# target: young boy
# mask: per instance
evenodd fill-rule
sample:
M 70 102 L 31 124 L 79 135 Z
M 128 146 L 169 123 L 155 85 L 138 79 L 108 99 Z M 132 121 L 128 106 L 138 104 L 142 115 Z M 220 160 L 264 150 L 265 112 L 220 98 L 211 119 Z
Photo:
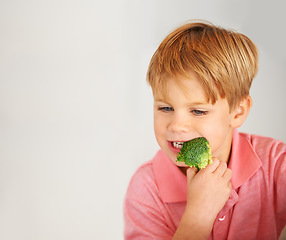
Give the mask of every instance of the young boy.
M 147 79 L 152 88 L 154 97 L 154 128 L 157 141 L 161 149 L 153 159 L 140 167 L 131 180 L 126 196 L 124 209 L 125 225 L 125 239 L 216 239 L 220 240 L 225 239 L 263 239 L 267 240 L 278 239 L 286 222 L 286 145 L 280 141 L 260 136 L 240 133 L 236 130 L 245 120 L 252 105 L 252 100 L 248 93 L 258 67 L 258 55 L 256 47 L 249 38 L 242 34 L 217 27 L 209 23 L 199 22 L 191 22 L 180 27 L 166 37 L 152 57 L 148 70 Z M 209 141 L 214 163 L 199 171 L 175 160 L 183 142 L 202 136 Z

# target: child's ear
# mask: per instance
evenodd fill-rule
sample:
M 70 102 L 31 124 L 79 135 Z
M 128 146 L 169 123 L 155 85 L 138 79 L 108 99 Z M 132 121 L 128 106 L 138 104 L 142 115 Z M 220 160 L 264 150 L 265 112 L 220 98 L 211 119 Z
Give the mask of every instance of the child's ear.
M 233 128 L 237 128 L 241 126 L 246 119 L 250 110 L 252 106 L 252 98 L 248 95 L 249 96 L 245 97 L 233 111 L 233 116 L 232 120 L 231 125 Z

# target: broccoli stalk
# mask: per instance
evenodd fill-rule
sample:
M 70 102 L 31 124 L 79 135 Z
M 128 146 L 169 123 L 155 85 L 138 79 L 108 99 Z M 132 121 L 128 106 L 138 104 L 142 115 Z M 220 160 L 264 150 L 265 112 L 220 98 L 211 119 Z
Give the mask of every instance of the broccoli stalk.
M 183 146 L 178 154 L 177 159 L 178 162 L 183 162 L 187 165 L 191 167 L 195 167 L 199 170 L 206 167 L 208 164 L 212 164 L 213 163 L 212 158 L 211 149 L 207 140 L 203 137 L 199 137 L 183 143 Z

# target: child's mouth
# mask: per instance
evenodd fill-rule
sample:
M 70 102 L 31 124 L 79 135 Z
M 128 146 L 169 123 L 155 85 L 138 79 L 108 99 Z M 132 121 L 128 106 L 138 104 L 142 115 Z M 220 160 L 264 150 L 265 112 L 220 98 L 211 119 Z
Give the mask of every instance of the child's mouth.
M 168 146 L 171 151 L 177 154 L 183 146 L 183 142 L 177 141 L 168 141 Z
M 172 146 L 178 149 L 181 149 L 183 146 L 183 142 L 171 142 Z

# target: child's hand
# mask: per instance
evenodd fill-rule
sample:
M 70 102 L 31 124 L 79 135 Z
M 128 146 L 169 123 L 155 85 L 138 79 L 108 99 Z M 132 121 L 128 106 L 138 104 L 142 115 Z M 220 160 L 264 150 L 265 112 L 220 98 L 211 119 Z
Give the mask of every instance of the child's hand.
M 199 220 L 213 223 L 219 212 L 222 209 L 229 197 L 232 189 L 230 180 L 232 176 L 231 170 L 227 168 L 227 164 L 220 161 L 214 158 L 213 164 L 209 165 L 203 169 L 198 172 L 193 168 L 189 168 L 187 171 L 188 191 L 186 212 L 189 212 L 192 216 L 196 215 L 196 219 Z
M 221 209 L 222 209 L 230 195 L 231 191 L 231 184 L 230 180 L 232 175 L 231 170 L 227 168 L 226 164 L 214 158 L 213 164 L 209 165 L 205 168 L 197 172 L 196 168 L 191 168 L 187 169 L 188 192 L 186 208 L 176 232 L 172 240 L 183 239 L 208 239 L 213 227 L 213 223 Z

